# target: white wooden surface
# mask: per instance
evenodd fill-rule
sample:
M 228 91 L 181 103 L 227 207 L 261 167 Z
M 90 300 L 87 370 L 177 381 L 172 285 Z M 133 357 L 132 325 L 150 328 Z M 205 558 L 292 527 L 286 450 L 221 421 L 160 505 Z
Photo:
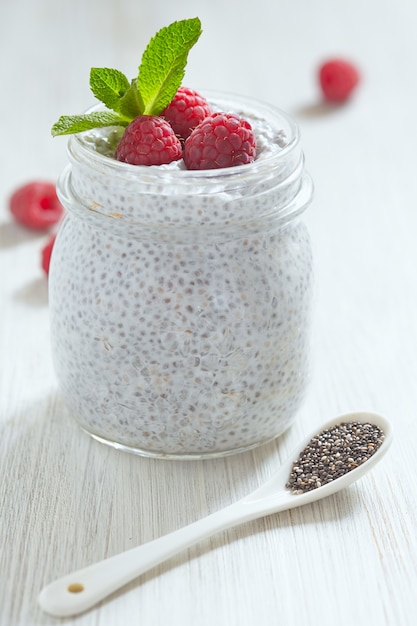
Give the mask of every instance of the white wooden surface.
M 318 625 L 408 626 L 415 623 L 417 580 L 417 458 L 417 196 L 416 173 L 417 49 L 415 0 L 281 0 L 233 1 L 166 0 L 0 0 L 0 123 L 2 140 L 0 186 L 0 626 L 37 626 L 63 623 L 84 626 L 137 624 L 181 626 Z M 256 451 L 212 462 L 161 462 L 122 454 L 88 439 L 69 418 L 58 393 L 49 350 L 47 285 L 39 266 L 39 251 L 47 237 L 26 232 L 11 222 L 6 197 L 18 185 L 35 178 L 54 180 L 66 162 L 65 139 L 50 139 L 49 127 L 61 113 L 79 112 L 91 103 L 87 77 L 91 66 L 114 66 L 133 77 L 144 46 L 157 29 L 171 21 L 199 15 L 205 32 L 191 54 L 185 83 L 198 89 L 224 89 L 265 99 L 295 115 L 301 127 L 308 167 L 316 182 L 316 197 L 307 217 L 313 238 L 317 289 L 314 334 L 314 370 L 309 395 L 296 423 L 280 440 Z M 79 617 L 60 620 L 42 614 L 35 601 L 41 586 L 67 572 L 169 532 L 231 502 L 259 484 L 278 465 L 301 435 L 323 420 L 352 409 L 381 411 L 393 420 L 397 437 L 388 457 L 371 474 L 346 491 L 317 504 L 250 523 L 220 535 L 154 569 L 97 608 Z M 315 79 L 317 63 L 336 53 L 356 60 L 363 73 L 362 86 L 348 106 L 332 110 L 321 106 Z

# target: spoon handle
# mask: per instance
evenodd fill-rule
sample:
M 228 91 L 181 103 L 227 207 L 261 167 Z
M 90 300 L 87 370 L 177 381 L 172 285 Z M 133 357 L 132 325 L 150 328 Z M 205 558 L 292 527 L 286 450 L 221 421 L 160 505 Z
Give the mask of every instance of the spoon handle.
M 49 584 L 41 592 L 38 599 L 41 608 L 46 612 L 59 618 L 80 613 L 88 609 L 118 589 L 148 570 L 198 542 L 216 533 L 236 525 L 256 518 L 262 514 L 261 508 L 251 503 L 239 501 L 225 508 L 176 531 L 67 575 Z

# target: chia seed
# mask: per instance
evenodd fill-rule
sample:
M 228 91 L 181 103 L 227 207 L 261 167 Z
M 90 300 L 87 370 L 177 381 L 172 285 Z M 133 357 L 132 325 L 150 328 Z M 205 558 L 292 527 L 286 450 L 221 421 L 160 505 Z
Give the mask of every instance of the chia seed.
M 291 490 L 293 494 L 301 494 L 315 489 L 331 482 L 344 475 L 367 461 L 377 450 L 381 445 L 384 439 L 384 432 L 374 424 L 357 422 L 345 422 L 324 430 L 312 438 L 293 465 L 286 487 Z

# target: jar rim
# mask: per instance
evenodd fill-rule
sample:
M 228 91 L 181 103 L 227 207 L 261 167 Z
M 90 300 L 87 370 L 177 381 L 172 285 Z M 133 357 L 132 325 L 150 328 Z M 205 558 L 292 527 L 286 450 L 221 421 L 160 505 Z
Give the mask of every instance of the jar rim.
M 272 125 L 274 129 L 278 131 L 278 121 L 283 123 L 286 140 L 285 145 L 260 158 L 249 164 L 232 166 L 226 168 L 195 170 L 165 168 L 158 165 L 150 166 L 128 164 L 102 154 L 90 146 L 85 138 L 90 131 L 79 133 L 71 136 L 68 142 L 68 149 L 71 157 L 80 162 L 88 162 L 91 167 L 112 176 L 119 175 L 126 179 L 135 180 L 146 178 L 148 182 L 155 181 L 161 182 L 165 179 L 171 180 L 174 176 L 176 184 L 194 184 L 207 179 L 215 179 L 219 182 L 234 178 L 245 179 L 248 175 L 250 179 L 254 175 L 258 177 L 265 173 L 275 169 L 280 169 L 280 164 L 284 165 L 290 153 L 296 150 L 300 142 L 300 132 L 297 122 L 284 111 L 277 107 L 252 97 L 248 97 L 226 92 L 208 90 L 203 93 L 207 99 L 217 104 L 225 104 L 232 111 L 229 105 L 235 105 L 243 110 L 239 113 L 243 118 L 245 113 L 252 113 L 263 117 L 267 120 L 275 120 Z M 103 105 L 98 104 L 89 108 L 87 112 L 103 110 Z

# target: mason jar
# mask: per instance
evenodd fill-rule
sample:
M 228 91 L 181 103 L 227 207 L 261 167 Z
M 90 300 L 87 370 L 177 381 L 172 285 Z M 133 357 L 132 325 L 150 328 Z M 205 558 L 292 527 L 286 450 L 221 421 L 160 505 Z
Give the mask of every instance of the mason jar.
M 70 162 L 58 181 L 57 190 L 67 214 L 56 239 L 49 276 L 52 349 L 56 373 L 65 403 L 82 428 L 96 439 L 117 448 L 147 456 L 184 459 L 220 456 L 243 451 L 275 439 L 292 423 L 305 395 L 309 374 L 309 348 L 312 284 L 312 262 L 309 235 L 301 216 L 312 199 L 312 182 L 305 170 L 297 123 L 280 110 L 253 100 L 218 94 L 208 95 L 214 109 L 235 112 L 249 120 L 257 137 L 258 153 L 253 164 L 213 170 L 187 171 L 181 161 L 165 166 L 135 166 L 116 161 L 108 151 L 114 129 L 93 131 L 71 136 L 68 146 Z

